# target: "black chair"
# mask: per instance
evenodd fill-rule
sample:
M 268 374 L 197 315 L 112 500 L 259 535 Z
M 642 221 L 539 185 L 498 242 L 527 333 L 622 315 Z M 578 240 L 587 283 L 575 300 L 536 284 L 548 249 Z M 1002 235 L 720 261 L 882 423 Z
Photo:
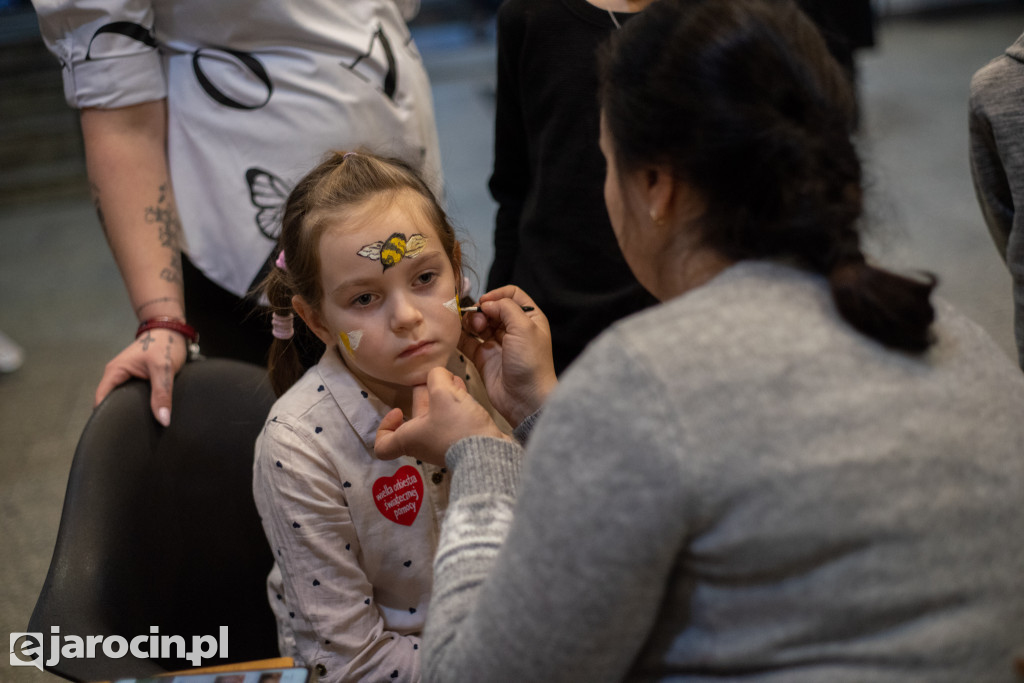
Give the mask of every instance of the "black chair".
M 228 657 L 203 660 L 204 666 L 277 657 L 276 624 L 266 598 L 265 580 L 273 561 L 252 497 L 253 447 L 274 399 L 264 370 L 253 365 L 218 358 L 186 364 L 174 383 L 172 424 L 164 430 L 154 419 L 149 409 L 149 384 L 135 379 L 112 392 L 95 410 L 82 433 L 72 463 L 57 539 L 48 573 L 27 630 L 43 634 L 45 658 L 50 659 L 51 627 L 58 627 L 62 644 L 71 636 L 120 636 L 128 641 L 137 636 L 176 636 L 184 638 L 187 656 L 196 637 L 219 637 L 221 626 L 228 626 Z M 167 658 L 108 657 L 97 647 L 96 658 L 62 658 L 47 671 L 74 681 L 110 680 L 191 668 L 192 663 L 175 651 Z

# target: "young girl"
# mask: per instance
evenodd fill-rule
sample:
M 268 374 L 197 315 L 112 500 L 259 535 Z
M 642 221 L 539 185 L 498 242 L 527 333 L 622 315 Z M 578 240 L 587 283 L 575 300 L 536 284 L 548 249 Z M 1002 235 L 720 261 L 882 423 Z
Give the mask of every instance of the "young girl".
M 279 398 L 256 445 L 253 494 L 277 563 L 268 578 L 269 598 L 277 618 L 281 653 L 317 670 L 322 681 L 361 680 L 417 681 L 420 677 L 420 637 L 432 584 L 432 560 L 448 498 L 447 470 L 404 457 L 389 462 L 374 459 L 375 432 L 382 417 L 395 406 L 409 414 L 413 386 L 424 383 L 429 370 L 442 365 L 464 379 L 477 399 L 489 406 L 476 371 L 455 349 L 462 331 L 456 283 L 461 283 L 460 249 L 452 228 L 429 190 L 404 162 L 357 153 L 333 154 L 298 183 L 287 202 L 280 239 L 281 255 L 263 287 L 274 313 L 274 342 L 270 374 Z M 319 363 L 303 374 L 293 335 L 301 326 L 291 312 L 327 347 Z

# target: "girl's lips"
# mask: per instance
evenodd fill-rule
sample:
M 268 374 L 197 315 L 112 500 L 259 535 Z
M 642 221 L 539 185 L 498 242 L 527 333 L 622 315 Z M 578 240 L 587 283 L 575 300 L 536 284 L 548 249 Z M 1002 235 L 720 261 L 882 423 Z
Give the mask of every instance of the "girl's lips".
M 399 358 L 409 358 L 428 353 L 435 343 L 431 341 L 423 341 L 409 346 L 399 354 Z

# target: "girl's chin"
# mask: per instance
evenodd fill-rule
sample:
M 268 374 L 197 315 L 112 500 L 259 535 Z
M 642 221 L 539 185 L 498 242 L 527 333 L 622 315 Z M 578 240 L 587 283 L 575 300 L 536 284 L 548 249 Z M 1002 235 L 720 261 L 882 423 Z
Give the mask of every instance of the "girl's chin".
M 394 389 L 409 387 L 425 384 L 430 371 L 437 367 L 446 367 L 455 347 L 449 347 L 436 344 L 430 353 L 418 354 L 397 361 L 392 365 L 386 368 L 381 368 L 382 372 L 376 372 L 374 368 L 370 368 L 353 361 L 342 354 L 345 364 L 361 379 L 386 385 Z
M 431 370 L 437 367 L 445 367 L 447 363 L 442 361 L 441 363 L 430 363 L 402 373 L 383 373 L 385 376 L 370 377 L 375 381 L 392 387 L 398 389 L 405 387 L 410 387 L 426 384 L 428 375 Z

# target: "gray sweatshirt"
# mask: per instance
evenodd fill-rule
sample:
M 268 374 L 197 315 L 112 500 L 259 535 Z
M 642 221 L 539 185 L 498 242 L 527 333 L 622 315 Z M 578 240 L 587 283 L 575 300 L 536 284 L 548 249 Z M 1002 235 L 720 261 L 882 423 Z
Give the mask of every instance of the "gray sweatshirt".
M 1008 266 L 1013 283 L 1015 335 L 1020 367 L 1024 370 L 1024 211 L 1016 211 L 1015 207 L 1024 205 L 1024 34 L 1004 52 L 1005 53 L 976 72 L 971 81 L 969 107 L 970 156 L 972 176 L 976 193 L 984 218 L 998 250 Z
M 435 583 L 425 635 L 424 674 L 432 681 L 601 681 L 655 679 L 697 681 L 1013 681 L 1013 657 L 1024 652 L 1024 377 L 981 328 L 939 302 L 936 345 L 921 358 L 886 350 L 838 319 L 823 279 L 768 263 L 741 263 L 695 291 L 623 321 L 599 338 L 566 375 L 534 428 L 525 453 L 515 444 L 479 437 L 462 440 L 448 452 L 452 495 L 435 564 Z

